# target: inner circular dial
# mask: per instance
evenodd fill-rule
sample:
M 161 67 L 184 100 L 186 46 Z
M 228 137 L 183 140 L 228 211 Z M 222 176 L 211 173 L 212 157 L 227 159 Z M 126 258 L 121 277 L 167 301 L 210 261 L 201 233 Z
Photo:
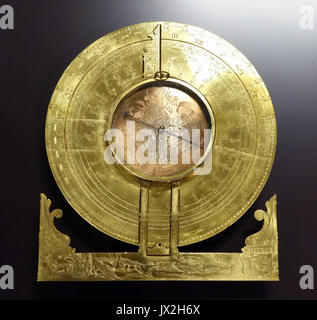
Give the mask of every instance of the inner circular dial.
M 124 98 L 118 105 L 114 113 L 112 121 L 112 128 L 120 130 L 123 134 L 123 141 L 116 141 L 122 144 L 123 154 L 120 155 L 124 163 L 128 163 L 133 170 L 152 177 L 166 177 L 178 175 L 191 168 L 202 158 L 211 138 L 211 122 L 207 110 L 199 100 L 182 90 L 172 86 L 166 86 L 152 85 L 138 90 Z M 118 150 L 114 151 L 118 157 Z

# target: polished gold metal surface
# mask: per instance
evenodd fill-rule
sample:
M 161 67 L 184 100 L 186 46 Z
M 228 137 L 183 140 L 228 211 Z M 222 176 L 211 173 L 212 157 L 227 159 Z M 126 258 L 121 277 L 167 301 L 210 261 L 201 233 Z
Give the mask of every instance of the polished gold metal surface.
M 123 28 L 105 36 L 95 42 L 76 57 L 66 70 L 57 85 L 49 105 L 46 126 L 46 145 L 49 162 L 56 181 L 64 196 L 78 213 L 91 224 L 106 234 L 123 241 L 140 246 L 140 250 L 146 254 L 169 254 L 176 251 L 176 247 L 198 242 L 219 233 L 240 218 L 258 197 L 270 173 L 276 148 L 276 127 L 273 106 L 268 92 L 261 78 L 251 64 L 236 48 L 212 33 L 189 25 L 167 22 L 147 22 Z M 212 171 L 206 175 L 193 175 L 191 167 L 162 168 L 158 167 L 143 168 L 137 167 L 128 170 L 120 164 L 108 165 L 104 162 L 105 133 L 117 120 L 120 127 L 125 123 L 115 118 L 122 108 L 132 114 L 124 99 L 145 99 L 147 91 L 142 89 L 145 84 L 155 91 L 160 89 L 171 90 L 174 96 L 182 95 L 199 112 L 187 122 L 190 127 L 196 126 L 196 122 L 200 119 L 200 128 L 211 126 L 213 134 L 207 152 L 212 154 Z M 162 117 L 162 113 L 152 118 L 142 118 L 147 123 L 164 127 L 166 122 L 155 122 Z M 191 91 L 171 87 L 170 83 L 177 83 Z M 159 181 L 145 181 L 149 175 Z M 202 108 L 206 108 L 208 116 L 204 118 Z M 135 87 L 141 89 L 134 94 Z
M 197 280 L 262 281 L 279 281 L 278 264 L 278 240 L 276 216 L 276 195 L 266 202 L 266 210 L 256 210 L 254 215 L 257 220 L 263 220 L 263 225 L 260 231 L 247 237 L 241 253 L 236 252 L 232 253 L 227 252 L 207 253 L 195 253 L 183 252 L 169 256 L 144 256 L 138 252 L 78 253 L 70 245 L 70 238 L 57 230 L 54 225 L 54 218 L 62 218 L 62 211 L 58 209 L 50 211 L 51 202 L 45 195 L 41 193 L 41 210 L 39 244 L 39 256 L 38 281 L 87 281 L 132 280 Z

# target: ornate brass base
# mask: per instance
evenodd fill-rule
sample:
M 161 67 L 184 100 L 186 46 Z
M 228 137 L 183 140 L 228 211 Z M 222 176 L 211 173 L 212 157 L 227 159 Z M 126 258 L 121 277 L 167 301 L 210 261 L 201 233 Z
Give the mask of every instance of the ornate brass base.
M 50 212 L 51 201 L 45 195 L 41 193 L 41 209 L 39 243 L 38 281 L 99 281 L 122 280 L 200 280 L 207 281 L 211 280 L 264 281 L 278 281 L 278 237 L 276 217 L 276 194 L 266 204 L 267 211 L 255 210 L 255 219 L 264 221 L 262 229 L 258 232 L 248 237 L 245 242 L 246 246 L 242 248 L 242 253 L 181 253 L 177 252 L 169 256 L 145 256 L 139 252 L 105 253 L 76 253 L 74 249 L 70 247 L 70 238 L 57 230 L 54 225 L 54 218 L 62 218 L 62 210 L 56 209 Z

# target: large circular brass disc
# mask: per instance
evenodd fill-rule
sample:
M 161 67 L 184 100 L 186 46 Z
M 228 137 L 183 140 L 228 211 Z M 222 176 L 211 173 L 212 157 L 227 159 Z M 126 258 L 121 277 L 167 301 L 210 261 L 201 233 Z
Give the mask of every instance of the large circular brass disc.
M 181 181 L 179 229 L 179 245 L 185 245 L 203 240 L 222 231 L 243 215 L 259 195 L 270 173 L 276 148 L 276 128 L 274 110 L 269 94 L 262 80 L 250 62 L 234 47 L 216 35 L 196 27 L 171 22 L 149 22 L 122 28 L 99 39 L 78 55 L 65 71 L 57 85 L 49 105 L 46 126 L 46 146 L 50 165 L 57 183 L 65 197 L 77 212 L 91 224 L 106 234 L 129 243 L 138 244 L 139 236 L 139 207 L 140 185 L 139 179 L 117 165 L 107 165 L 104 160 L 105 143 L 104 138 L 117 98 L 132 87 L 143 81 L 142 54 L 151 50 L 149 36 L 158 24 L 162 24 L 162 70 L 167 71 L 172 79 L 179 79 L 193 87 L 202 94 L 211 106 L 214 117 L 216 135 L 213 143 L 212 158 L 213 164 L 211 173 L 207 175 L 186 177 Z M 149 214 L 149 227 L 152 237 L 148 242 L 168 244 L 168 232 L 163 232 L 169 229 L 170 188 L 168 184 L 153 182 L 150 191 Z

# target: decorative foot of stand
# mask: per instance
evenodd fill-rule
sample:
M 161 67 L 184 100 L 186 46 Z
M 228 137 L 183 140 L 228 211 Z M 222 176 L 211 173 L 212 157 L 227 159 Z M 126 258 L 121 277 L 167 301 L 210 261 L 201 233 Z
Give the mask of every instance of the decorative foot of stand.
M 45 195 L 41 193 L 41 208 L 39 244 L 38 281 L 91 281 L 134 280 L 199 280 L 203 281 L 216 280 L 241 281 L 278 281 L 278 237 L 276 215 L 276 195 L 266 202 L 266 210 L 255 210 L 255 219 L 264 220 L 262 229 L 258 232 L 247 237 L 241 253 L 193 253 L 177 252 L 169 256 L 145 256 L 137 252 L 95 253 L 76 253 L 75 249 L 70 247 L 70 238 L 57 230 L 54 225 L 54 218 L 62 218 L 62 210 L 56 209 L 50 212 L 51 201 Z

